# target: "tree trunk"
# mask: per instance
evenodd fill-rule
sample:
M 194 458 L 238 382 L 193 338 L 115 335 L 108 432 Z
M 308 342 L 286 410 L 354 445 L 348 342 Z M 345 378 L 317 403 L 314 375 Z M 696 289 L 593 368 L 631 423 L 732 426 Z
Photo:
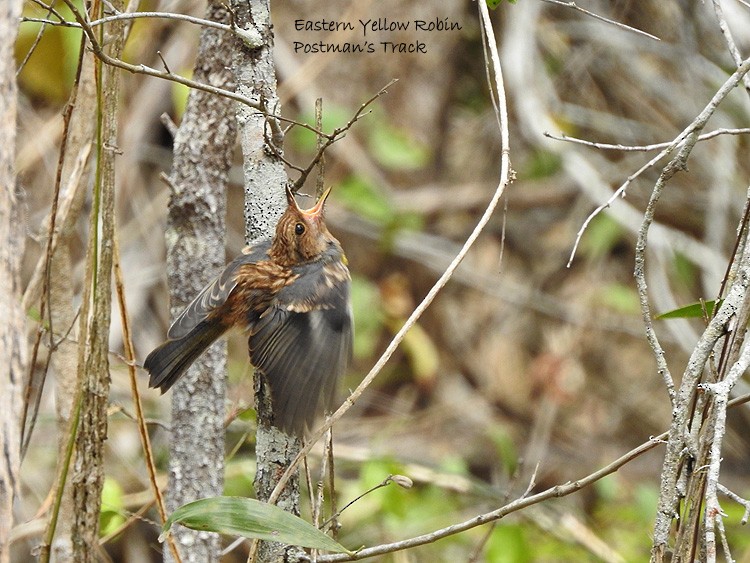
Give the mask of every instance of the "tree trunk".
M 235 102 L 195 89 L 190 94 L 186 110 L 174 141 L 174 160 L 170 181 L 174 191 L 169 208 L 167 268 L 172 316 L 178 314 L 225 266 L 225 237 L 226 187 L 236 135 Z M 172 435 L 170 443 L 169 484 L 167 503 L 170 512 L 181 505 L 199 498 L 221 495 L 223 487 L 226 345 L 222 342 L 214 345 L 192 366 L 172 391 Z M 225 32 L 206 27 L 202 32 L 194 73 L 195 80 L 232 90 L 235 78 L 226 63 L 231 60 L 234 38 Z M 209 562 L 219 560 L 219 539 L 217 535 L 177 526 L 173 535 L 184 561 Z M 220 1 L 212 1 L 207 8 L 207 19 L 229 23 L 229 14 Z M 172 561 L 171 554 L 165 550 L 165 560 Z
M 0 325 L 0 465 L 0 563 L 6 563 L 10 560 L 9 535 L 13 520 L 12 506 L 19 473 L 20 459 L 20 437 L 21 393 L 23 377 L 26 367 L 26 345 L 25 316 L 21 306 L 20 270 L 25 234 L 20 215 L 20 206 L 15 188 L 16 89 L 15 66 L 13 52 L 21 9 L 21 0 L 7 0 L 0 8 L 0 289 L 0 309 L 3 313 L 3 321 Z
M 273 143 L 275 151 L 282 151 L 283 136 L 276 120 L 267 119 L 260 113 L 245 105 L 238 110 L 244 163 L 246 240 L 250 241 L 272 237 L 276 223 L 286 207 L 284 188 L 288 181 L 282 160 L 266 145 L 269 140 Z M 248 1 L 232 0 L 232 6 L 236 15 L 236 24 L 242 29 L 259 35 L 262 40 L 260 46 L 241 44 L 236 51 L 234 60 L 238 92 L 260 102 L 268 113 L 279 114 L 280 108 L 276 92 L 276 76 L 272 57 L 273 37 L 270 15 L 270 0 L 256 0 Z M 273 426 L 273 414 L 269 386 L 264 374 L 255 370 L 255 394 L 258 424 L 256 440 L 256 453 L 257 467 L 255 481 L 256 496 L 260 500 L 267 500 L 283 472 L 300 450 L 300 439 L 285 434 Z M 278 543 L 261 542 L 256 560 L 262 562 L 295 560 L 294 549 Z M 299 477 L 297 473 L 289 482 L 277 504 L 289 512 L 299 515 Z

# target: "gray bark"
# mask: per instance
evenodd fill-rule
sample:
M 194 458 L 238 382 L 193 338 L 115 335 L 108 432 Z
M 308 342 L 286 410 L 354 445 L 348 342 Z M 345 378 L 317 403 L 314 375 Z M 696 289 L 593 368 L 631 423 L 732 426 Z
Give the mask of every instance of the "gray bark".
M 21 8 L 21 0 L 9 0 L 0 6 L 0 289 L 0 309 L 3 313 L 3 321 L 0 325 L 0 363 L 2 371 L 0 375 L 0 563 L 6 563 L 10 560 L 9 535 L 13 520 L 12 508 L 14 495 L 16 491 L 20 461 L 20 436 L 21 394 L 23 376 L 26 364 L 25 317 L 21 305 L 20 271 L 24 242 L 24 232 L 20 218 L 20 205 L 15 188 L 15 174 L 16 98 L 15 64 L 13 50 Z
M 276 223 L 286 207 L 284 191 L 288 178 L 282 161 L 266 144 L 272 142 L 276 150 L 281 151 L 283 140 L 277 123 L 245 105 L 239 110 L 238 116 L 244 163 L 246 237 L 248 241 L 272 237 Z M 260 46 L 241 44 L 236 51 L 234 60 L 238 92 L 260 103 L 268 113 L 280 114 L 279 102 L 276 93 L 276 75 L 272 57 L 273 37 L 270 15 L 270 0 L 253 0 L 249 1 L 232 0 L 232 7 L 236 14 L 236 23 L 242 29 L 261 38 Z M 284 434 L 272 425 L 273 415 L 269 386 L 263 373 L 255 370 L 255 395 L 258 424 L 256 443 L 257 470 L 254 483 L 257 499 L 267 500 L 281 475 L 299 451 L 301 444 L 298 438 Z M 257 555 L 258 562 L 295 560 L 294 549 L 277 543 L 261 542 Z M 290 512 L 299 515 L 299 475 L 294 475 L 276 504 Z
M 235 105 L 230 100 L 194 90 L 190 94 L 185 114 L 175 137 L 173 169 L 170 179 L 174 190 L 169 207 L 167 268 L 172 316 L 176 316 L 225 265 L 225 236 L 226 186 L 236 134 Z M 167 506 L 169 511 L 198 498 L 221 495 L 223 487 L 226 345 L 222 341 L 212 346 L 192 367 L 172 390 L 172 435 L 170 443 L 169 484 Z M 227 89 L 233 89 L 234 76 L 228 66 L 235 39 L 225 32 L 207 28 L 202 31 L 194 75 L 194 79 Z M 173 536 L 184 561 L 207 562 L 219 560 L 219 539 L 217 535 L 176 527 Z M 229 23 L 229 15 L 219 1 L 208 4 L 207 19 Z M 172 555 L 165 550 L 165 560 L 172 561 Z

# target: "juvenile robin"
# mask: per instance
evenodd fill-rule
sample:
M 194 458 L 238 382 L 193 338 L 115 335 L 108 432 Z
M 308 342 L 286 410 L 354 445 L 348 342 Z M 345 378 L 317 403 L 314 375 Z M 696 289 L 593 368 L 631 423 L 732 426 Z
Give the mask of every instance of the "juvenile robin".
M 300 435 L 311 425 L 320 407 L 330 407 L 338 380 L 351 359 L 353 328 L 350 300 L 350 276 L 340 243 L 328 231 L 323 218 L 324 204 L 330 190 L 325 192 L 315 206 L 305 211 L 299 208 L 291 191 L 287 188 L 288 207 L 277 224 L 274 237 L 246 247 L 241 255 L 229 264 L 217 278 L 203 289 L 170 326 L 167 336 L 168 340 L 150 353 L 143 364 L 150 374 L 149 386 L 166 392 L 213 342 L 232 327 L 238 327 L 248 334 L 250 362 L 267 376 L 271 390 L 276 426 L 288 433 Z

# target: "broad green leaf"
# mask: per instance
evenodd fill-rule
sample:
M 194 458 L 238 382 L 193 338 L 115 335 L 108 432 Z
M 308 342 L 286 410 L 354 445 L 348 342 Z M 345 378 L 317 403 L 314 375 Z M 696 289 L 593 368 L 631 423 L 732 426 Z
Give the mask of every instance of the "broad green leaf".
M 660 314 L 655 317 L 657 319 L 685 318 L 703 318 L 704 314 L 704 306 L 707 315 L 710 317 L 713 313 L 715 301 L 711 300 L 711 301 L 698 302 L 666 312 Z M 722 301 L 720 301 L 718 306 L 721 306 Z
M 100 535 L 105 536 L 111 533 L 120 527 L 125 521 L 125 517 L 122 515 L 126 513 L 123 498 L 123 491 L 120 485 L 113 479 L 107 477 L 104 482 L 101 497 L 100 526 Z
M 184 505 L 173 512 L 164 525 L 164 533 L 168 532 L 172 525 L 177 523 L 192 529 L 278 542 L 293 545 L 341 553 L 352 553 L 330 537 L 306 521 L 278 507 L 252 499 L 239 497 L 213 497 L 198 500 Z
M 486 0 L 487 6 L 491 9 L 495 9 L 505 0 Z M 507 2 L 511 4 L 515 4 L 518 0 L 506 0 Z
M 404 337 L 402 343 L 402 348 L 408 358 L 413 375 L 418 382 L 423 385 L 431 385 L 435 381 L 440 364 L 439 352 L 436 346 L 425 329 L 418 324 L 414 324 Z M 392 328 L 397 331 L 403 323 L 399 321 Z
M 175 82 L 171 82 L 171 88 L 172 102 L 174 107 L 174 111 L 177 118 L 181 118 L 184 114 L 187 104 L 190 92 L 190 88 L 182 84 Z M 192 69 L 185 69 L 177 73 L 186 78 L 192 79 Z
M 596 260 L 606 256 L 613 251 L 615 247 L 620 241 L 624 240 L 625 234 L 625 230 L 605 212 L 596 216 L 589 225 L 585 233 L 581 242 L 581 251 L 588 258 L 592 260 Z

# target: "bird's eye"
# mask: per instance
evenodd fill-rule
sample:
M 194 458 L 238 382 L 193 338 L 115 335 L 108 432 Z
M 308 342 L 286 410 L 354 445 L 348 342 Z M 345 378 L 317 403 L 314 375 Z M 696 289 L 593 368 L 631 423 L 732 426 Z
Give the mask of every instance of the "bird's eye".
M 295 228 L 295 234 L 297 235 L 301 235 L 305 232 L 305 228 L 304 224 L 300 223 L 296 223 Z

